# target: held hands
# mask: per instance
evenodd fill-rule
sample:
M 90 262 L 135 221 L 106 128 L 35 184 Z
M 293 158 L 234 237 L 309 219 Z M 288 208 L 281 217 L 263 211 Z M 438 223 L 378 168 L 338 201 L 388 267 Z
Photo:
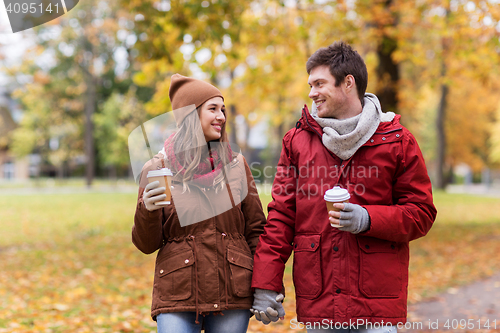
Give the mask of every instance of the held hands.
M 255 316 L 256 320 L 262 321 L 262 323 L 266 325 L 271 322 L 275 322 L 279 319 L 284 319 L 285 313 L 282 303 L 284 297 L 283 294 L 270 290 L 260 289 L 256 288 L 254 294 L 254 299 L 253 306 L 250 310 Z
M 155 181 L 148 184 L 145 189 L 143 195 L 143 201 L 145 206 L 148 211 L 152 211 L 157 210 L 162 208 L 163 206 L 153 204 L 156 202 L 164 200 L 166 197 L 166 193 L 164 195 L 165 187 L 159 187 L 159 181 Z
M 340 212 L 334 211 L 329 211 L 329 220 L 332 226 L 338 228 L 342 231 L 347 231 L 356 234 L 368 230 L 370 226 L 370 220 L 369 215 L 366 209 L 356 204 L 346 203 L 335 203 L 334 207 L 342 210 Z

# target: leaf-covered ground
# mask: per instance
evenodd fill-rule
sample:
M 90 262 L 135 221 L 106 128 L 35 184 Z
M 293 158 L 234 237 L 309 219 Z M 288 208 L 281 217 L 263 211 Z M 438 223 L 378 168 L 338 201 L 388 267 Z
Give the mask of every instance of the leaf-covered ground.
M 130 233 L 136 198 L 135 194 L 88 193 L 84 194 L 67 194 L 0 196 L 0 332 L 156 332 L 156 327 L 150 316 L 150 302 L 155 255 L 145 256 L 131 244 Z M 438 220 L 427 236 L 411 243 L 409 302 L 414 303 L 433 296 L 440 292 L 489 276 L 500 269 L 500 199 L 436 193 L 435 200 L 438 210 Z M 265 327 L 252 318 L 248 332 L 290 332 L 290 320 L 296 317 L 289 261 L 285 278 L 287 293 L 285 301 L 286 320 Z M 269 197 L 263 196 L 263 205 L 267 204 Z

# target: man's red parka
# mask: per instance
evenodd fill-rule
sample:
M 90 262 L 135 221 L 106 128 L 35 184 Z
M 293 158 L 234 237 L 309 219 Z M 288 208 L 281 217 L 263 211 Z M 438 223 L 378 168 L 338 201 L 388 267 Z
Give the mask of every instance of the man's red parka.
M 422 237 L 429 231 L 436 216 L 436 210 L 433 204 L 431 184 L 421 152 L 413 135 L 399 123 L 400 116 L 396 115 L 393 121 L 381 123 L 376 132 L 349 160 L 342 160 L 329 151 L 322 143 L 322 129 L 304 106 L 302 118 L 284 137 L 282 150 L 272 191 L 273 200 L 269 205 L 268 222 L 260 239 L 255 256 L 252 287 L 281 292 L 285 264 L 293 251 L 293 280 L 295 288 L 298 321 L 305 323 L 332 321 L 339 323 L 396 323 L 406 323 L 409 253 L 409 241 Z M 337 184 L 348 190 L 351 196 L 350 202 L 365 207 L 370 215 L 371 226 L 368 231 L 355 235 L 330 226 L 326 206 L 323 198 L 324 192 Z

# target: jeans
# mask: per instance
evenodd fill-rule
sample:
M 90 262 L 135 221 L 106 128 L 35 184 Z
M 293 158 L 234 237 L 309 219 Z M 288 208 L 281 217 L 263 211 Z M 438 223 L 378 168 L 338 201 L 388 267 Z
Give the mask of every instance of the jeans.
M 397 330 L 396 326 L 385 326 L 381 328 L 366 328 L 366 326 L 360 326 L 356 329 L 336 329 L 332 328 L 322 329 L 307 329 L 307 333 L 397 333 Z
M 199 315 L 199 324 L 195 324 L 196 312 L 184 312 L 162 313 L 157 316 L 157 327 L 158 333 L 201 333 L 202 323 L 204 323 L 205 333 L 245 333 L 247 330 L 251 313 L 248 309 L 243 310 L 227 310 L 222 312 L 223 316 L 219 314 L 215 316 L 211 313 L 205 316 Z

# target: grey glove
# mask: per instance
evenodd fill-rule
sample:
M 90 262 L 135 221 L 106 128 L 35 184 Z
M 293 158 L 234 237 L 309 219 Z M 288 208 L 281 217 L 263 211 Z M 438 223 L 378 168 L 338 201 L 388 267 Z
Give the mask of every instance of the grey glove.
M 344 231 L 350 232 L 356 234 L 368 230 L 370 226 L 370 218 L 368 213 L 366 209 L 356 204 L 345 203 L 345 207 L 340 213 L 340 225 L 339 230 Z
M 260 289 L 256 288 L 254 294 L 254 299 L 253 306 L 250 310 L 255 316 L 256 320 L 262 321 L 262 323 L 266 325 L 271 322 L 276 322 L 280 318 L 285 316 L 285 312 L 282 303 L 284 297 L 283 294 L 270 290 Z
M 159 187 L 159 181 L 155 181 L 148 184 L 145 189 L 143 193 L 143 201 L 145 206 L 148 211 L 152 211 L 163 208 L 163 206 L 154 204 L 155 202 L 164 200 L 166 198 L 165 191 L 165 187 Z

